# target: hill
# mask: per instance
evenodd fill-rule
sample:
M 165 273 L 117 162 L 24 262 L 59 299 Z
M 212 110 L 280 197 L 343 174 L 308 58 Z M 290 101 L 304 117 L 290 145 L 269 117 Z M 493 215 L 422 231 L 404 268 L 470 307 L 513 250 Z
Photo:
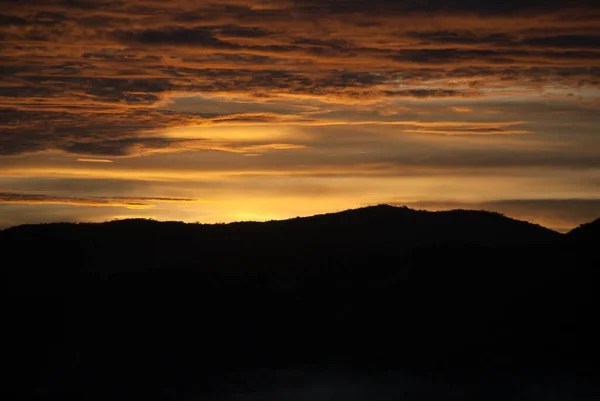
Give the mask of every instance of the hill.
M 317 216 L 259 223 L 253 222 L 209 225 L 136 219 L 99 223 L 62 223 L 18 226 L 2 231 L 0 238 L 6 260 L 14 260 L 20 267 L 31 266 L 38 268 L 53 259 L 60 260 L 62 270 L 94 271 L 100 274 L 108 272 L 138 270 L 144 271 L 168 267 L 193 267 L 204 270 L 217 270 L 245 268 L 243 261 L 251 262 L 255 257 L 253 268 L 267 267 L 283 260 L 304 269 L 301 260 L 326 258 L 334 255 L 338 258 L 354 258 L 360 250 L 383 257 L 399 257 L 418 247 L 436 245 L 503 247 L 527 246 L 547 244 L 560 238 L 560 234 L 540 226 L 511 219 L 496 213 L 460 210 L 444 212 L 431 212 L 382 205 Z M 36 252 L 28 252 L 33 247 Z
M 12 367 L 9 387 L 12 400 L 26 387 L 40 399 L 125 399 L 144 396 L 154 399 L 164 390 L 190 391 L 195 400 L 229 392 L 241 382 L 258 381 L 265 371 L 339 365 L 354 372 L 397 371 L 421 377 L 436 372 L 462 377 L 487 372 L 513 378 L 516 371 L 541 369 L 544 376 L 549 370 L 565 377 L 594 371 L 598 353 L 595 319 L 598 256 L 589 241 L 580 241 L 576 230 L 566 236 L 533 224 L 482 211 L 427 212 L 381 205 L 336 213 L 264 223 L 248 222 L 212 225 L 130 220 L 93 224 L 53 224 L 18 226 L 0 232 L 6 313 L 4 319 L 12 348 L 4 357 Z
M 582 242 L 600 242 L 600 218 L 592 222 L 587 223 L 583 224 L 569 232 L 567 235 L 571 240 Z

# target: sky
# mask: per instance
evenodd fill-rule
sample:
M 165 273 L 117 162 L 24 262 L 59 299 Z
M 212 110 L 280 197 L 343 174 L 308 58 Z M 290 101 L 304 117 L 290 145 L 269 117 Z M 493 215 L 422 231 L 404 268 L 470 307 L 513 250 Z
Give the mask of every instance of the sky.
M 564 231 L 600 216 L 600 3 L 582 0 L 505 0 L 501 2 L 466 0 L 202 0 L 43 0 L 29 1 L 0 0 L 0 226 L 56 221 L 100 221 L 136 217 L 209 223 L 290 218 L 385 203 L 429 210 L 461 208 L 492 210 Z

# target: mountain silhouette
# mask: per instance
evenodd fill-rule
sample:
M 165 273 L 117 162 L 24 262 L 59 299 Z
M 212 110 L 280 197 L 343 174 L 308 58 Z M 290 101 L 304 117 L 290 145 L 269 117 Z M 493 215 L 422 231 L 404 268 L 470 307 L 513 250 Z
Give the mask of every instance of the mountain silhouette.
M 396 241 L 404 241 L 408 244 L 447 243 L 451 242 L 501 246 L 506 245 L 545 243 L 558 238 L 559 234 L 541 226 L 522 221 L 512 219 L 498 213 L 484 211 L 458 210 L 435 212 L 416 210 L 405 207 L 395 207 L 387 205 L 379 205 L 340 212 L 284 221 L 280 224 L 286 224 L 293 229 L 304 226 L 319 225 L 325 230 L 349 230 L 354 231 L 371 230 L 368 235 L 387 236 Z
M 594 221 L 589 223 L 583 224 L 572 230 L 567 234 L 569 238 L 578 241 L 593 242 L 591 241 L 600 242 L 600 218 Z
M 0 236 L 8 257 L 14 257 L 21 264 L 37 266 L 55 258 L 75 269 L 93 270 L 99 273 L 128 270 L 146 270 L 171 266 L 195 266 L 201 269 L 222 269 L 228 266 L 238 269 L 242 257 L 252 259 L 253 254 L 270 261 L 276 258 L 300 257 L 318 252 L 344 253 L 348 255 L 361 249 L 368 249 L 370 253 L 386 253 L 392 251 L 397 255 L 420 246 L 436 245 L 511 246 L 528 246 L 549 243 L 560 238 L 561 234 L 531 223 L 515 220 L 492 212 L 459 210 L 440 212 L 417 211 L 408 208 L 380 205 L 341 212 L 280 221 L 262 222 L 246 222 L 212 225 L 132 219 L 101 223 L 61 223 L 19 226 L 4 230 Z M 35 253 L 27 251 L 35 243 Z
M 491 212 L 462 210 L 431 212 L 381 205 L 340 212 L 280 221 L 219 224 L 191 224 L 134 219 L 100 223 L 60 223 L 19 226 L 0 231 L 5 308 L 4 322 L 11 346 L 4 356 L 11 372 L 6 390 L 12 399 L 185 399 L 162 394 L 166 391 L 188 391 L 196 399 L 225 396 L 240 384 L 257 381 L 264 371 L 309 366 L 341 366 L 355 373 L 399 371 L 419 376 L 442 371 L 447 378 L 491 372 L 494 377 L 514 377 L 514 371 L 543 369 L 563 377 L 596 373 L 599 332 L 594 322 L 598 304 L 594 295 L 598 282 L 598 220 L 565 234 Z

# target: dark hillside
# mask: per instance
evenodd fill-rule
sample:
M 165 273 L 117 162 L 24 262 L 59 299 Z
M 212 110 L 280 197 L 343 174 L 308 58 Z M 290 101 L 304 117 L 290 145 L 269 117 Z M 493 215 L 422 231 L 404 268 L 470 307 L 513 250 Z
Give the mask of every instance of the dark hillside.
M 96 224 L 56 224 L 19 226 L 0 232 L 4 289 L 4 321 L 11 345 L 4 357 L 12 372 L 7 388 L 13 400 L 25 387 L 37 395 L 21 399 L 126 399 L 144 397 L 152 399 L 185 399 L 159 397 L 162 391 L 192 391 L 196 400 L 213 391 L 231 390 L 232 382 L 219 380 L 250 372 L 311 366 L 341 366 L 354 372 L 398 370 L 408 375 L 425 375 L 438 372 L 459 377 L 465 368 L 474 376 L 484 371 L 508 377 L 524 369 L 567 376 L 593 374 L 599 356 L 595 323 L 598 256 L 589 241 L 579 241 L 579 234 L 562 235 L 542 227 L 483 211 L 425 212 L 385 205 L 284 221 L 211 225 L 130 220 Z

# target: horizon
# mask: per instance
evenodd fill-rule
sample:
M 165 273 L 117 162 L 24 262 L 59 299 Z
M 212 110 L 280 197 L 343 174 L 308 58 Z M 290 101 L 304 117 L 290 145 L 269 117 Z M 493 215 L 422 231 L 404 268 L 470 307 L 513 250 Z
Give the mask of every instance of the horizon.
M 454 209 L 432 210 L 412 208 L 405 205 L 377 204 L 348 209 L 308 215 L 296 216 L 278 219 L 258 220 L 245 220 L 223 221 L 210 222 L 194 221 L 172 220 L 162 220 L 149 217 L 131 217 L 97 221 L 56 221 L 41 223 L 26 223 L 5 227 L 0 226 L 0 231 L 20 226 L 61 224 L 101 224 L 118 222 L 137 221 L 141 220 L 156 223 L 171 223 L 209 225 L 224 225 L 244 223 L 267 223 L 287 221 L 299 219 L 309 218 L 355 211 L 367 209 L 386 207 L 402 209 L 407 209 L 413 212 L 442 213 L 445 212 L 474 212 L 496 214 L 509 219 L 534 225 L 561 234 L 566 234 L 584 225 L 599 221 L 600 217 L 582 223 L 574 227 L 557 230 L 531 221 L 515 218 L 507 215 L 503 213 L 484 209 L 464 209 L 458 208 Z
M 329 0 L 222 0 L 130 1 L 4 2 L 0 17 L 1 70 L 0 99 L 0 227 L 59 221 L 105 221 L 134 218 L 205 223 L 278 220 L 384 203 L 427 210 L 484 209 L 563 232 L 600 217 L 600 6 L 586 1 L 505 1 L 499 4 L 460 0 L 456 2 L 433 0 L 428 2 Z

